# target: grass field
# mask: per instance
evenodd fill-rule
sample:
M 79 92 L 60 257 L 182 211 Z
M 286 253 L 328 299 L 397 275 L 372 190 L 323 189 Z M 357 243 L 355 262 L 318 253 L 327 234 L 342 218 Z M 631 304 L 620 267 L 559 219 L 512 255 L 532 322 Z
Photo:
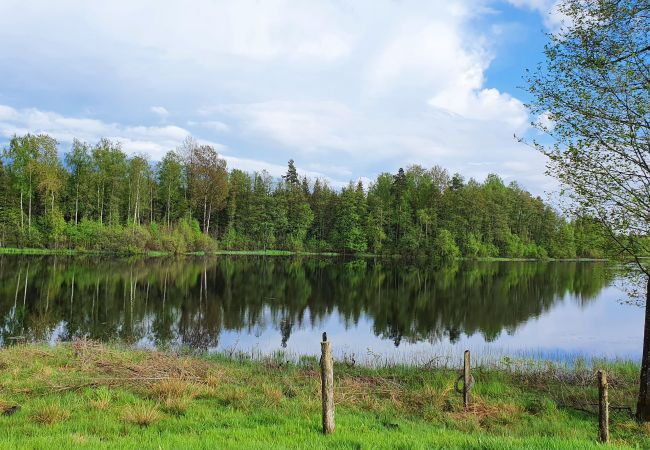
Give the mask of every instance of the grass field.
M 561 370 L 540 364 L 536 369 L 479 368 L 474 371 L 473 407 L 466 412 L 453 387 L 458 372 L 447 369 L 396 367 L 370 369 L 343 363 L 335 364 L 336 433 L 325 437 L 320 431 L 320 382 L 317 358 L 304 358 L 293 364 L 278 356 L 253 361 L 243 355 L 227 358 L 223 355 L 194 357 L 100 345 L 92 342 L 80 341 L 55 346 L 17 345 L 0 350 L 0 409 L 11 415 L 0 415 L 0 448 L 260 448 L 356 449 L 361 448 L 578 449 L 603 448 L 596 443 L 597 420 L 592 403 L 596 401 L 595 379 L 590 369 Z M 612 411 L 612 448 L 650 448 L 650 429 L 632 419 L 627 411 Z M 621 406 L 634 404 L 638 367 L 630 363 L 608 364 L 611 404 Z

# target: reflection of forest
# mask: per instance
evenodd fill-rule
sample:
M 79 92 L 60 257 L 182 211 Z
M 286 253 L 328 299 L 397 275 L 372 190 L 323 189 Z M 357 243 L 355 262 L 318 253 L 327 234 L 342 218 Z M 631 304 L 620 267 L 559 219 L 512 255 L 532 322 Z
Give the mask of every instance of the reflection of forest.
M 548 310 L 565 294 L 571 294 L 580 302 L 589 302 L 612 279 L 605 263 L 562 262 L 470 262 L 439 269 L 405 265 L 396 261 L 367 259 L 346 261 L 331 259 L 263 257 L 234 257 L 163 259 L 128 259 L 77 257 L 32 257 L 0 256 L 0 339 L 6 344 L 10 337 L 23 336 L 29 339 L 48 339 L 54 334 L 63 339 L 81 336 L 104 340 L 117 339 L 129 342 L 147 340 L 157 345 L 184 344 L 201 348 L 217 345 L 221 329 L 251 332 L 270 327 L 278 329 L 285 345 L 295 327 L 314 326 L 331 314 L 337 314 L 346 325 L 355 325 L 362 315 L 370 319 L 377 335 L 392 340 L 397 347 L 402 341 L 458 339 L 461 334 L 481 333 L 487 340 L 492 340 L 504 329 L 511 331 L 523 322 Z

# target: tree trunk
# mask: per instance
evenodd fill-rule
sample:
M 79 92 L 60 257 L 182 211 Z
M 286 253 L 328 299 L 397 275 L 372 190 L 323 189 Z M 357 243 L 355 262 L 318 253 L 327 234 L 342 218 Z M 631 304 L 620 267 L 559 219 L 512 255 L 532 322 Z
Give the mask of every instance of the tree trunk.
M 28 211 L 28 226 L 31 230 L 31 223 L 32 203 L 32 194 L 31 185 L 29 191 Z
M 79 191 L 79 185 L 77 182 L 76 189 L 75 208 L 75 225 L 79 224 L 78 223 L 78 209 Z
M 171 227 L 170 226 L 170 188 L 168 185 L 167 207 L 166 208 L 167 224 L 167 228 Z
M 151 184 L 150 186 L 150 223 L 153 223 L 154 219 L 154 215 L 153 196 L 153 188 Z
M 139 200 L 140 190 L 140 178 L 138 175 L 136 187 L 136 192 L 134 210 L 134 227 L 136 223 L 139 224 L 139 204 L 140 198 Z
M 102 184 L 101 202 L 100 217 L 100 224 L 104 225 L 103 224 L 103 220 L 104 204 L 105 190 L 103 182 Z
M 650 421 L 650 277 L 648 277 L 648 281 L 646 289 L 646 299 L 645 314 L 644 333 L 642 359 L 640 378 L 640 385 L 636 416 L 639 421 L 647 422 Z
M 203 230 L 205 234 L 207 234 L 206 221 L 207 202 L 207 197 L 205 197 L 204 199 L 204 203 L 203 220 Z
M 23 197 L 23 192 L 21 187 L 20 197 L 20 201 L 21 219 L 21 229 L 24 228 L 24 216 Z
M 211 202 L 209 203 L 207 219 L 206 234 L 210 235 L 209 234 L 210 225 L 211 207 Z

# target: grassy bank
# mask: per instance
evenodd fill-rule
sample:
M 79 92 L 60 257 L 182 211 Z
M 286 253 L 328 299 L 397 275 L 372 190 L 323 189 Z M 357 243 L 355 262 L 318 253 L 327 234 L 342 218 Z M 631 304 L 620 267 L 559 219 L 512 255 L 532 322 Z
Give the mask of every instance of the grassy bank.
M 78 255 L 112 255 L 116 256 L 125 255 L 137 255 L 153 257 L 164 256 L 174 256 L 174 253 L 162 251 L 123 252 L 99 251 L 90 251 L 74 249 L 54 249 L 32 248 L 22 248 L 0 247 L 0 255 L 67 255 L 71 256 Z M 180 255 L 192 256 L 215 255 L 248 255 L 271 256 L 289 256 L 293 255 L 312 256 L 337 256 L 340 254 L 333 252 L 298 252 L 283 250 L 219 250 L 208 252 L 188 252 Z
M 472 409 L 464 412 L 460 396 L 454 392 L 455 370 L 395 367 L 374 370 L 337 362 L 335 369 L 337 431 L 328 437 L 320 433 L 320 383 L 317 358 L 302 358 L 299 363 L 289 363 L 280 357 L 252 361 L 246 358 L 206 357 L 182 357 L 169 354 L 112 347 L 81 341 L 59 346 L 18 345 L 0 350 L 0 408 L 11 415 L 0 415 L 0 448 L 419 448 L 536 449 L 601 448 L 596 442 L 598 418 L 593 414 L 596 395 L 593 373 L 586 369 L 565 372 L 541 366 L 534 370 L 486 368 L 476 369 Z M 650 434 L 647 427 L 636 423 L 626 411 L 612 411 L 612 448 L 650 448 Z M 620 406 L 633 405 L 636 386 L 637 366 L 621 363 L 608 366 L 611 404 Z

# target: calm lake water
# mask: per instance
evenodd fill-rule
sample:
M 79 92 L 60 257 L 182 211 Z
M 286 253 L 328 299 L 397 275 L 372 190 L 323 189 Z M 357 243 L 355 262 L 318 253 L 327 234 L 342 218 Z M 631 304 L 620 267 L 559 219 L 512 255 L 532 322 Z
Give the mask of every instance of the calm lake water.
M 640 358 L 643 328 L 643 311 L 637 306 L 620 304 L 625 298 L 612 267 L 602 262 L 465 262 L 441 269 L 389 260 L 237 256 L 133 259 L 85 257 L 0 256 L 0 346 L 23 340 L 69 340 L 79 335 L 106 341 L 123 341 L 145 347 L 173 348 L 181 345 L 204 349 L 266 353 L 282 349 L 293 354 L 318 354 L 321 332 L 326 330 L 339 357 L 345 356 L 367 362 L 380 357 L 398 361 L 423 362 L 438 355 L 454 358 L 467 347 L 480 355 L 537 355 L 554 359 L 568 359 L 577 355 Z

